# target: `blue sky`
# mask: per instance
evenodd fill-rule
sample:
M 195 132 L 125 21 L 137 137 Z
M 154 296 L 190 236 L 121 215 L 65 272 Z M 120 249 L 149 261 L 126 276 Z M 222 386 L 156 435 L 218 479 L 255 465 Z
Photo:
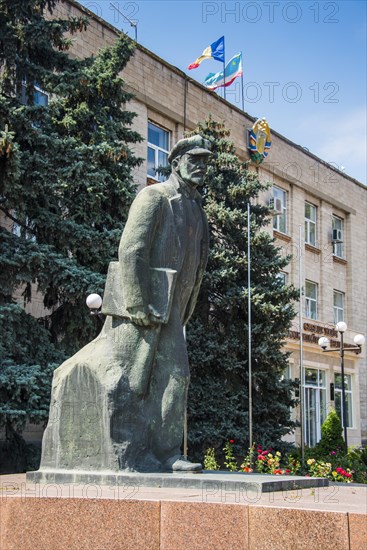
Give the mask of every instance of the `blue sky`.
M 198 69 L 188 71 L 187 66 L 197 58 L 208 45 L 225 35 L 226 61 L 238 52 L 243 51 L 245 111 L 254 116 L 267 118 L 271 128 L 341 169 L 361 182 L 366 183 L 366 3 L 362 0 L 322 1 L 308 0 L 288 1 L 280 0 L 248 1 L 171 1 L 81 0 L 82 4 L 134 38 L 134 31 L 119 13 L 110 6 L 111 2 L 128 17 L 138 22 L 138 42 L 200 82 L 211 72 L 221 71 L 221 64 L 213 60 L 205 60 Z M 240 78 L 227 91 L 227 100 L 241 107 Z

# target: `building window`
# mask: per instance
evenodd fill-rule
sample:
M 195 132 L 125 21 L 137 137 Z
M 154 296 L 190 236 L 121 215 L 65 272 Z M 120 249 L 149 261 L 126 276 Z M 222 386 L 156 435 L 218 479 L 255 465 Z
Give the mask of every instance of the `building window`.
M 347 426 L 345 427 L 352 428 L 353 426 L 353 419 L 352 396 L 352 375 L 344 375 L 345 396 L 346 404 L 346 420 Z M 335 408 L 341 420 L 343 428 L 344 427 L 343 420 L 343 411 L 342 388 L 342 379 L 340 373 L 335 373 Z
M 35 242 L 36 240 L 35 234 L 31 232 L 34 226 L 34 225 L 28 217 L 26 217 L 24 221 L 24 225 L 21 225 L 15 222 L 12 224 L 12 228 L 11 229 L 13 234 L 26 240 L 29 240 Z M 30 231 L 27 231 L 26 227 L 29 227 Z
M 156 171 L 158 167 L 166 167 L 168 164 L 168 158 L 170 137 L 169 132 L 150 122 L 148 122 L 148 160 L 147 158 L 148 166 L 148 176 L 158 181 L 164 181 L 167 177 L 157 173 Z
M 305 242 L 311 245 L 316 246 L 317 212 L 317 207 L 307 202 L 305 204 Z
M 305 288 L 305 317 L 316 320 L 317 318 L 317 284 L 310 281 L 306 281 Z
M 283 370 L 280 379 L 281 381 L 286 380 L 290 380 L 291 378 L 291 371 L 290 366 L 288 363 L 287 365 Z
M 282 210 L 281 214 L 274 216 L 273 221 L 273 228 L 278 231 L 283 233 L 287 233 L 287 192 L 280 188 L 273 185 L 273 199 L 280 199 L 282 206 Z
M 305 371 L 304 397 L 305 425 L 305 442 L 310 447 L 314 447 L 321 438 L 321 427 L 327 416 L 326 395 L 326 375 L 325 371 L 317 369 L 306 368 Z
M 284 272 L 279 272 L 276 276 L 281 283 L 282 285 L 286 285 L 288 282 L 288 274 Z
M 34 90 L 33 105 L 46 106 L 48 105 L 48 94 L 41 89 L 35 81 Z M 27 93 L 26 84 L 26 80 L 22 80 L 21 91 L 19 99 L 21 104 L 25 105 L 29 105 L 29 99 Z
M 47 106 L 48 102 L 48 94 L 36 86 L 35 87 L 34 101 L 35 105 Z
M 345 296 L 342 292 L 334 290 L 333 302 L 334 318 L 334 322 L 335 326 L 338 322 L 344 321 L 344 306 Z
M 336 216 L 332 216 L 332 228 L 334 233 L 334 230 L 338 230 L 341 232 L 342 238 L 343 240 L 344 238 L 344 220 Z M 344 258 L 344 242 L 333 242 L 333 255 L 338 257 L 340 258 Z

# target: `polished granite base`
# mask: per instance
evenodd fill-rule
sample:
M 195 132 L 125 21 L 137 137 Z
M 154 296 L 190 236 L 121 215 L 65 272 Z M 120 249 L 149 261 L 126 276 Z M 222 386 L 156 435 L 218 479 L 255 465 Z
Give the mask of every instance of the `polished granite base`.
M 202 477 L 212 485 L 201 485 L 203 490 L 178 488 L 136 487 L 136 476 L 130 475 L 124 485 L 114 486 L 99 485 L 90 481 L 69 484 L 52 482 L 50 476 L 48 483 L 33 483 L 23 474 L 0 476 L 0 550 L 35 549 L 46 550 L 158 550 L 274 550 L 365 550 L 367 546 L 367 492 L 364 486 L 339 486 L 335 484 L 325 487 L 257 493 L 246 485 L 228 486 L 226 480 L 238 480 L 238 474 L 206 473 L 196 475 L 196 482 Z M 241 476 L 255 489 L 258 476 L 264 480 L 270 476 L 251 475 Z M 168 474 L 161 479 L 179 479 L 184 475 Z M 186 477 L 188 483 L 193 474 Z
M 253 491 L 259 493 L 293 490 L 305 488 L 326 487 L 330 484 L 326 478 L 314 478 L 299 476 L 283 476 L 260 474 L 237 473 L 217 471 L 205 471 L 201 473 L 130 473 L 99 472 L 56 470 L 49 470 L 43 469 L 41 470 L 27 473 L 27 482 L 36 483 L 79 484 L 94 484 L 106 486 L 156 487 L 165 488 L 198 489 L 205 492 L 212 493 L 223 491 Z

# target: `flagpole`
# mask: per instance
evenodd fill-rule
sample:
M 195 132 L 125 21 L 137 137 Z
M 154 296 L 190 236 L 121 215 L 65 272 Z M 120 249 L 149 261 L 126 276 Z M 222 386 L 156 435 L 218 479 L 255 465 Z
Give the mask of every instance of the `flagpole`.
M 250 199 L 248 199 L 247 208 L 247 274 L 248 282 L 247 280 L 248 292 L 248 397 L 249 419 L 249 447 L 252 451 L 253 437 L 253 412 L 252 410 L 253 406 L 252 401 L 252 337 L 251 330 L 252 332 L 251 315 L 251 237 L 250 214 Z M 251 461 L 252 459 L 252 453 L 251 456 Z
M 187 75 L 185 75 L 184 80 L 184 119 L 183 124 L 184 122 L 184 132 L 186 131 L 186 127 L 187 109 L 187 100 L 188 84 L 188 80 Z
M 223 94 L 224 99 L 226 99 L 226 95 L 225 76 L 225 40 L 223 36 L 223 42 L 224 46 L 223 49 L 224 53 L 223 68 L 223 77 L 224 81 L 223 92 L 224 96 Z
M 303 242 L 302 227 L 300 224 L 299 229 L 299 321 L 300 329 L 299 327 L 300 339 L 300 363 L 299 367 L 300 375 L 300 424 L 301 446 L 301 463 L 304 468 L 305 454 L 305 429 L 304 406 L 305 397 L 304 390 L 304 379 L 303 356 L 303 284 L 304 286 L 303 277 L 303 267 L 302 248 Z
M 187 415 L 187 399 L 186 401 L 184 413 L 184 417 L 183 436 L 183 455 L 185 460 L 187 460 L 188 452 L 188 436 Z M 183 329 L 183 333 L 185 341 L 186 343 L 186 326 L 184 326 Z
M 242 105 L 242 110 L 244 113 L 244 87 L 243 70 L 243 59 L 242 50 L 241 53 L 241 62 L 242 70 L 241 81 Z

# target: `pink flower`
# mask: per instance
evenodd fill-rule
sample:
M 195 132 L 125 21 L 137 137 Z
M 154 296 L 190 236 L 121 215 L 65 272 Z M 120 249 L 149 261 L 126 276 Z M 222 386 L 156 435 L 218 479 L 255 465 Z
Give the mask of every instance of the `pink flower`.
M 234 442 L 234 440 L 232 439 L 228 441 L 230 442 L 229 443 L 233 444 Z

